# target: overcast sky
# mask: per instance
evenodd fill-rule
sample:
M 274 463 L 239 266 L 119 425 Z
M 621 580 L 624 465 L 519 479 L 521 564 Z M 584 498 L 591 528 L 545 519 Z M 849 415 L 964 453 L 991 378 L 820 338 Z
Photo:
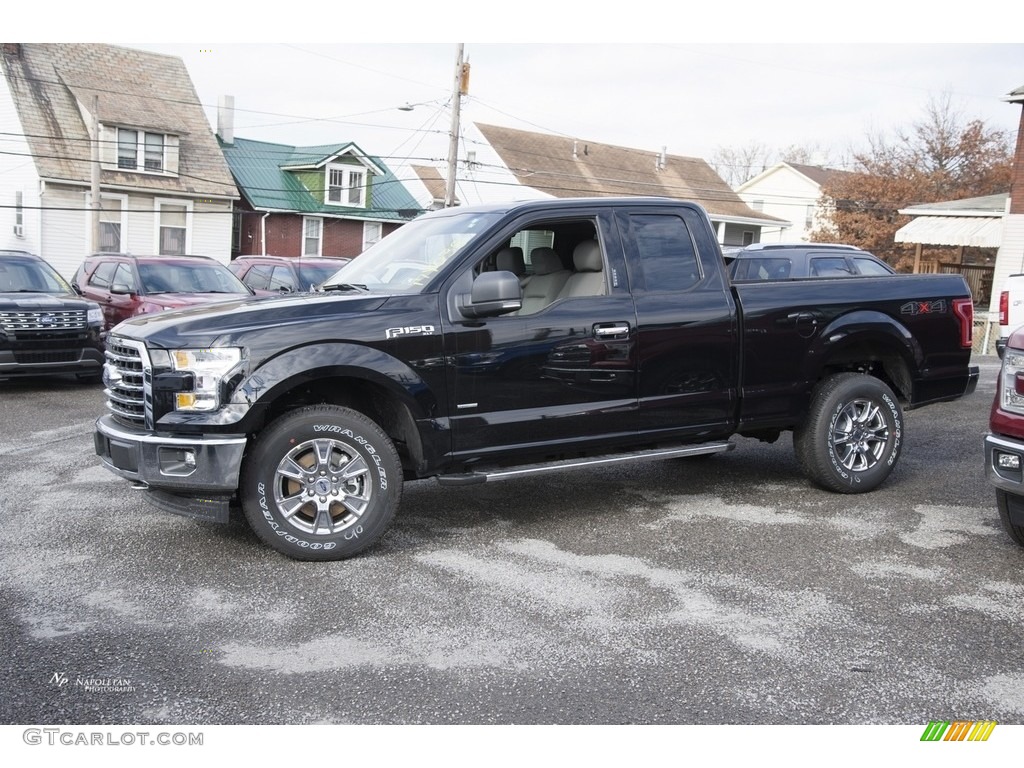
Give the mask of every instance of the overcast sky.
M 852 146 L 862 146 L 868 132 L 890 132 L 923 119 L 928 102 L 948 94 L 957 112 L 1016 134 L 1021 108 L 1001 99 L 1024 82 L 1024 44 L 715 44 L 677 43 L 621 44 L 503 44 L 466 42 L 463 53 L 471 66 L 469 94 L 462 102 L 462 124 L 481 122 L 648 150 L 710 159 L 718 147 L 737 148 L 759 143 L 776 150 L 793 145 L 818 148 L 834 163 Z M 182 57 L 215 129 L 215 105 L 220 94 L 235 96 L 235 136 L 295 145 L 355 141 L 366 152 L 390 160 L 406 157 L 443 160 L 447 152 L 457 44 L 204 43 L 119 43 Z M 410 113 L 397 109 L 407 103 L 418 106 Z
M 1001 99 L 1024 82 L 1024 42 L 1020 42 L 1020 0 L 986 0 L 984 6 L 957 6 L 954 13 L 933 5 L 865 0 L 839 7 L 806 0 L 732 0 L 728 3 L 670 4 L 657 0 L 596 4 L 525 0 L 499 5 L 438 0 L 402 0 L 341 6 L 303 0 L 245 5 L 181 0 L 161 14 L 97 14 L 93 6 L 29 6 L 5 22 L 8 40 L 108 42 L 181 56 L 215 129 L 216 100 L 225 93 L 235 97 L 237 136 L 298 145 L 355 141 L 363 150 L 388 162 L 407 157 L 442 162 L 447 152 L 457 42 L 421 43 L 425 40 L 490 40 L 464 43 L 471 70 L 469 94 L 462 102 L 462 126 L 481 122 L 658 152 L 711 159 L 719 147 L 736 149 L 757 143 L 776 150 L 794 145 L 821 150 L 820 159 L 836 166 L 850 148 L 862 146 L 868 132 L 890 133 L 922 119 L 929 100 L 949 94 L 958 113 L 1016 134 L 1021 108 Z M 397 110 L 406 103 L 418 105 L 411 113 Z M 347 44 L 345 40 L 372 40 L 375 44 Z

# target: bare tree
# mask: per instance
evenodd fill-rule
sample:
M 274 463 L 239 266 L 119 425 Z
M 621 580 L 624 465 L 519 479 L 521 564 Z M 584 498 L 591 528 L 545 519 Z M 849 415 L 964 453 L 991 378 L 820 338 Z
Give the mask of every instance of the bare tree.
M 866 135 L 866 148 L 852 152 L 854 174 L 838 174 L 823 186 L 822 192 L 829 204 L 830 214 L 826 223 L 810 235 L 815 240 L 851 243 L 873 251 L 898 267 L 905 267 L 909 255 L 894 242 L 894 232 L 909 221 L 897 211 L 911 205 L 994 194 L 1008 190 L 1012 165 L 1012 149 L 1008 132 L 987 127 L 980 119 L 967 120 L 954 107 L 948 94 L 929 99 L 924 111 L 924 117 L 909 128 L 896 131 L 893 140 L 878 132 Z
M 717 147 L 709 163 L 719 176 L 732 187 L 736 187 L 770 167 L 775 163 L 774 159 L 775 153 L 765 145 L 755 142 L 739 148 Z

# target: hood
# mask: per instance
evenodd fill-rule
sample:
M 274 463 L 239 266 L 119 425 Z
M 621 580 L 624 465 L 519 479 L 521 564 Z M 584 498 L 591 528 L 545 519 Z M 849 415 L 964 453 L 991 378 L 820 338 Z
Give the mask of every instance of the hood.
M 245 300 L 251 298 L 253 294 L 244 294 L 234 293 L 230 294 L 220 293 L 154 293 L 145 295 L 144 299 L 146 303 L 158 305 L 166 309 L 173 309 L 233 300 Z
M 37 311 L 69 309 L 93 309 L 98 307 L 97 303 L 72 293 L 54 294 L 50 293 L 18 291 L 20 292 L 0 292 L 0 310 L 7 311 Z
M 150 315 L 138 315 L 115 326 L 111 333 L 149 342 L 164 348 L 206 346 L 242 339 L 248 332 L 273 328 L 311 325 L 320 320 L 336 322 L 339 315 L 360 314 L 377 310 L 389 297 L 384 295 L 348 294 L 329 293 L 325 294 L 292 294 L 280 296 L 228 298 L 160 312 Z

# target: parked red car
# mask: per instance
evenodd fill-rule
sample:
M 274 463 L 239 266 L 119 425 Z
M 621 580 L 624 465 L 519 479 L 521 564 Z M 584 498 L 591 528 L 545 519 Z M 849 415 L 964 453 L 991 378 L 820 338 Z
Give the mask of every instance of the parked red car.
M 344 258 L 314 257 L 290 257 L 247 255 L 238 257 L 229 264 L 229 269 L 257 294 L 274 294 L 309 291 L 313 287 L 321 284 L 351 260 Z
M 1001 354 L 1002 365 L 997 382 L 997 388 L 990 414 L 990 433 L 985 436 L 985 460 L 987 477 L 995 488 L 998 509 L 1005 530 L 1016 543 L 1024 547 L 1024 329 L 1011 333 Z
M 231 298 L 248 297 L 254 294 L 224 264 L 212 258 L 203 256 L 143 256 L 109 253 L 88 256 L 72 278 L 72 285 L 79 294 L 97 302 L 102 309 L 107 331 L 129 317 Z

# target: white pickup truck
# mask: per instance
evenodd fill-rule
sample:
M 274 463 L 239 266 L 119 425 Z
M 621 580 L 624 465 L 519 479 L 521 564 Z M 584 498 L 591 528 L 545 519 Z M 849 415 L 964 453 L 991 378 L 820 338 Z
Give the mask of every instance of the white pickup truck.
M 996 344 L 997 353 L 1002 358 L 1009 336 L 1018 328 L 1024 325 L 1024 274 L 1014 274 L 1008 276 L 1000 294 L 999 313 L 1000 332 Z

